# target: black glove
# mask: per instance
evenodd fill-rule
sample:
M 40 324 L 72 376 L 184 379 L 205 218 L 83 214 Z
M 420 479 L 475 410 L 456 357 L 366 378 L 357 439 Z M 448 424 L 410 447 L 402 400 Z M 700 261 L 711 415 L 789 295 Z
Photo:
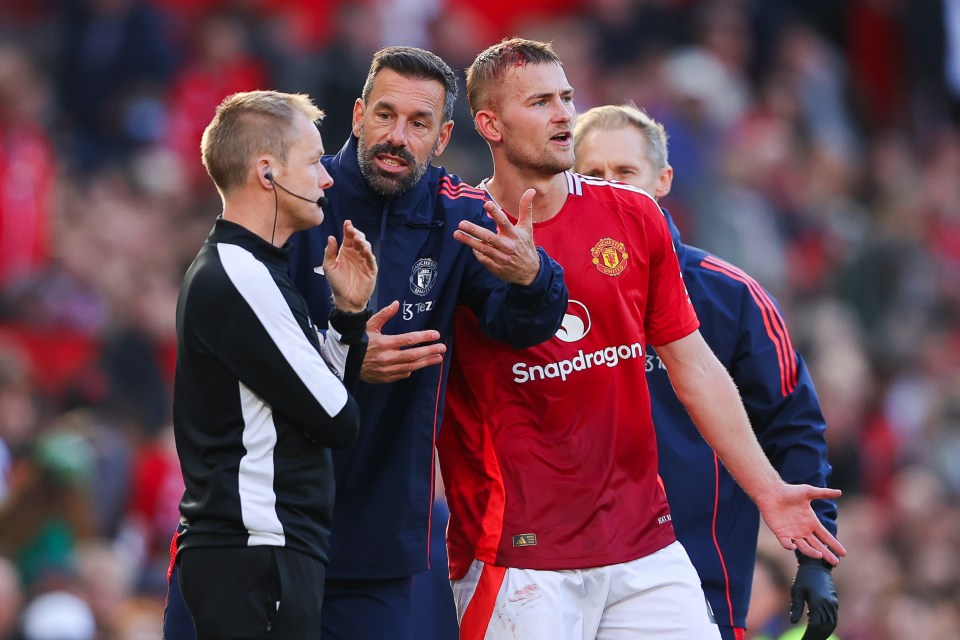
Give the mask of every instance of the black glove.
M 826 640 L 835 629 L 838 619 L 838 596 L 831 576 L 832 566 L 826 562 L 800 555 L 797 573 L 791 588 L 790 622 L 794 624 L 800 622 L 806 601 L 808 610 L 808 626 L 801 640 Z

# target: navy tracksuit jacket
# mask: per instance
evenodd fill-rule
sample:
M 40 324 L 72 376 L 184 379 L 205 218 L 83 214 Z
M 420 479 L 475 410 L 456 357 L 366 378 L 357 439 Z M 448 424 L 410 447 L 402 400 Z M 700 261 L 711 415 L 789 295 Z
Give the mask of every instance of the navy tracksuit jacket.
M 676 227 L 665 210 L 677 251 L 684 281 L 701 324 L 701 334 L 736 382 L 757 438 L 775 468 L 786 482 L 825 486 L 831 469 L 826 457 L 825 424 L 813 382 L 802 358 L 794 351 L 777 302 L 746 273 L 702 250 L 682 243 Z M 647 366 L 653 417 L 657 434 L 660 473 L 665 485 L 676 533 L 697 569 L 718 624 L 723 626 L 744 627 L 751 589 L 760 514 L 755 505 L 730 476 L 695 427 L 671 387 L 667 373 L 652 347 L 648 349 Z M 837 510 L 833 501 L 817 501 L 812 504 L 821 522 L 835 535 Z
M 336 492 L 328 574 L 329 579 L 383 579 L 409 576 L 427 570 L 434 473 L 434 446 L 442 415 L 455 307 L 463 303 L 474 310 L 485 332 L 518 348 L 535 345 L 555 335 L 566 310 L 567 294 L 560 267 L 541 250 L 541 271 L 529 287 L 510 286 L 490 274 L 474 257 L 472 251 L 452 237 L 461 219 L 496 228 L 482 207 L 485 195 L 439 167 L 431 166 L 416 188 L 389 201 L 369 191 L 357 165 L 357 139 L 352 135 L 340 152 L 322 160 L 335 182 L 326 192 L 331 202 L 321 226 L 295 235 L 291 269 L 296 285 L 304 294 L 314 320 L 320 322 L 329 316 L 330 294 L 325 278 L 313 271 L 321 262 L 328 234 L 341 239 L 343 220 L 350 219 L 372 244 L 379 266 L 378 283 L 370 304 L 375 312 L 397 299 L 401 310 L 382 330 L 388 335 L 428 329 L 438 330 L 448 349 L 444 364 L 416 371 L 410 378 L 390 384 L 360 384 L 354 395 L 362 412 L 359 441 L 348 450 L 334 453 Z

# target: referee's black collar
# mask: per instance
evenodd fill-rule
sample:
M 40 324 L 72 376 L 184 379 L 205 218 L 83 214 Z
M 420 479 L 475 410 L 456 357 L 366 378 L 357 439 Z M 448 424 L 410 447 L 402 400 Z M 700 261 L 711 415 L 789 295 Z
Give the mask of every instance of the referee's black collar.
M 286 269 L 289 262 L 291 246 L 289 242 L 285 243 L 282 247 L 276 247 L 258 235 L 238 224 L 224 219 L 221 214 L 217 219 L 207 239 L 207 243 L 214 244 L 222 243 L 236 245 L 249 251 L 261 261 Z

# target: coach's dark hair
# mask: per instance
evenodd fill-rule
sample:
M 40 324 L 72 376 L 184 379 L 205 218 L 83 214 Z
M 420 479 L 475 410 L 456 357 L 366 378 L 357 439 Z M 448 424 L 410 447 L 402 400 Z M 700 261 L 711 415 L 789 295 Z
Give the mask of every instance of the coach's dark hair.
M 562 66 L 562 62 L 549 43 L 514 37 L 504 40 L 488 48 L 479 54 L 466 72 L 466 82 L 468 101 L 472 114 L 489 107 L 493 99 L 491 88 L 501 82 L 507 69 L 513 67 L 522 67 L 528 64 L 556 64 Z
M 445 94 L 443 117 L 445 121 L 452 119 L 454 106 L 458 93 L 456 78 L 452 70 L 443 60 L 433 53 L 420 48 L 405 46 L 392 46 L 383 48 L 374 54 L 361 96 L 365 105 L 368 100 L 376 77 L 383 69 L 389 69 L 408 79 L 436 80 L 444 86 Z

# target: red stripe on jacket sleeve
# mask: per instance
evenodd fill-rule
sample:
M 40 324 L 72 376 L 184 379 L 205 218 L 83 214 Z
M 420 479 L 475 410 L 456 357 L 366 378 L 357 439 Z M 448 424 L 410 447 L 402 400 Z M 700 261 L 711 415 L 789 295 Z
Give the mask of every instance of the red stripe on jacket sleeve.
M 486 200 L 486 192 L 482 190 L 463 183 L 454 183 L 448 175 L 441 178 L 439 186 L 439 193 L 453 199 L 464 197 L 480 200 Z
M 778 356 L 781 381 L 781 392 L 783 396 L 789 395 L 796 387 L 798 376 L 795 352 L 785 322 L 769 294 L 750 276 L 743 271 L 713 256 L 709 256 L 700 263 L 705 268 L 723 274 L 746 285 L 756 305 L 760 309 L 767 334 L 775 346 Z

